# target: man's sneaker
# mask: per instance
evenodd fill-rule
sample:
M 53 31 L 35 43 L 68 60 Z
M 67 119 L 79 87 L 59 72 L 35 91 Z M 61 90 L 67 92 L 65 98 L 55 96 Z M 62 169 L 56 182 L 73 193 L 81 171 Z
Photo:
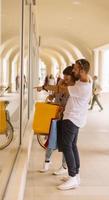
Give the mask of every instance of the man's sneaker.
M 102 108 L 98 111 L 100 112 L 104 109 Z
M 66 182 L 69 178 L 69 176 L 65 176 L 61 178 L 61 181 Z
M 65 174 L 69 171 L 67 169 L 62 166 L 56 171 L 52 173 L 54 174 L 52 175 L 60 175 Z
M 92 110 L 92 108 L 87 109 L 90 110 Z
M 66 182 L 69 178 L 69 176 L 65 176 L 61 178 L 61 181 Z M 79 186 L 80 184 L 80 174 L 76 174 L 76 178 L 78 183 Z
M 38 170 L 42 173 L 47 172 L 49 169 L 51 164 L 51 160 L 50 162 L 44 162 L 43 167 L 41 170 Z
M 57 187 L 58 189 L 63 190 L 75 189 L 76 188 L 79 186 L 78 183 L 76 176 L 72 177 L 70 176 L 68 180 L 62 184 Z
M 78 185 L 80 185 L 80 174 L 78 174 L 80 173 L 76 174 L 76 178 L 77 178 Z

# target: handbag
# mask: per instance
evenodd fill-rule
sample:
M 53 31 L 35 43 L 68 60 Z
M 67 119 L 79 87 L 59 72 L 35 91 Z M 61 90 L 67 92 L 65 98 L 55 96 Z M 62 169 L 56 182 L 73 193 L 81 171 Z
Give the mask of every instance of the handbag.
M 0 100 L 0 134 L 6 134 L 7 128 L 6 114 L 5 103 L 6 102 L 1 102 Z
M 60 106 L 58 105 L 42 102 L 37 102 L 35 105 L 35 109 L 33 123 L 33 127 L 32 125 L 35 134 L 43 134 L 48 135 L 49 133 L 50 128 L 51 120 L 54 119 L 58 118 L 58 114 L 60 110 Z
M 57 123 L 58 119 L 53 119 L 51 122 L 50 130 L 49 134 L 48 143 L 48 148 L 53 149 L 53 150 L 57 149 Z

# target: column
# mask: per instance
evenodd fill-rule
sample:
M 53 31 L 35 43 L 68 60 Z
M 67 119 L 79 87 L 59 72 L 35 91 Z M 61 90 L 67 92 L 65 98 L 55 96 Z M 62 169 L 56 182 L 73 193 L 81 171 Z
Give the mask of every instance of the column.
M 98 77 L 98 72 L 99 68 L 98 70 L 99 66 L 99 50 L 94 50 L 93 53 L 94 51 L 93 56 L 93 68 L 92 72 L 93 70 L 93 75 L 97 75 Z
M 98 75 L 98 79 L 101 86 L 102 88 L 103 84 L 103 68 L 104 56 L 104 52 L 105 51 L 101 50 L 99 52 L 99 62 Z
M 12 92 L 16 92 L 16 76 L 18 75 L 17 70 L 17 63 L 16 62 L 12 62 Z

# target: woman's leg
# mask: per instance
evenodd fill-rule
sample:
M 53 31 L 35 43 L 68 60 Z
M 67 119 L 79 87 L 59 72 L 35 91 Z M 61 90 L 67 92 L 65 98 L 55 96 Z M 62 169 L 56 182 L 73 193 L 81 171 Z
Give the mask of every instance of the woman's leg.
M 50 162 L 51 157 L 52 153 L 54 150 L 50 148 L 47 148 L 45 155 L 45 162 Z
M 45 153 L 45 160 L 43 164 L 43 168 L 39 171 L 43 173 L 49 170 L 51 164 L 50 159 L 51 161 L 51 157 L 53 150 L 54 149 L 47 148 L 46 152 Z

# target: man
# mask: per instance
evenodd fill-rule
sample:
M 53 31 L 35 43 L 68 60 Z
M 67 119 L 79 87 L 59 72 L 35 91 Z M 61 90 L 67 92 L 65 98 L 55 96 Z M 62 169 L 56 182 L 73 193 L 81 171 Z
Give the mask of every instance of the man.
M 89 110 L 92 110 L 95 103 L 96 102 L 100 108 L 99 112 L 100 111 L 104 110 L 103 109 L 102 104 L 101 106 L 100 102 L 98 98 L 101 91 L 101 88 L 97 81 L 97 76 L 94 76 L 93 79 L 93 94 L 91 106 Z
M 54 88 L 55 91 L 62 91 L 69 94 L 69 97 L 66 105 L 62 122 L 62 150 L 64 154 L 68 169 L 68 173 L 69 175 L 67 180 L 62 184 L 58 186 L 58 189 L 62 190 L 66 190 L 78 187 L 80 182 L 79 171 L 80 166 L 80 162 L 78 150 L 77 145 L 77 141 L 79 129 L 85 125 L 87 116 L 88 104 L 91 96 L 92 90 L 92 82 L 89 77 L 88 73 L 90 69 L 90 65 L 88 61 L 85 59 L 80 59 L 76 61 L 73 69 L 73 73 L 75 78 L 78 79 L 75 84 L 74 86 L 67 86 L 69 87 L 59 86 Z M 53 86 L 49 86 L 46 88 L 45 86 L 45 89 L 53 90 Z
M 75 84 L 74 86 L 69 86 L 67 89 L 70 95 L 65 108 L 64 115 L 62 123 L 62 141 L 63 151 L 66 161 L 68 169 L 68 172 L 69 176 L 66 182 L 65 182 L 59 186 L 58 185 L 58 189 L 65 190 L 73 188 L 75 188 L 79 185 L 80 181 L 79 173 L 80 163 L 79 155 L 77 145 L 77 141 L 79 129 L 85 125 L 86 121 L 87 112 L 88 108 L 88 104 L 91 96 L 92 87 L 92 83 L 88 75 L 89 69 L 90 69 L 90 65 L 88 61 L 84 59 L 79 59 L 81 60 L 77 60 L 73 69 L 74 77 L 78 79 L 79 79 Z

